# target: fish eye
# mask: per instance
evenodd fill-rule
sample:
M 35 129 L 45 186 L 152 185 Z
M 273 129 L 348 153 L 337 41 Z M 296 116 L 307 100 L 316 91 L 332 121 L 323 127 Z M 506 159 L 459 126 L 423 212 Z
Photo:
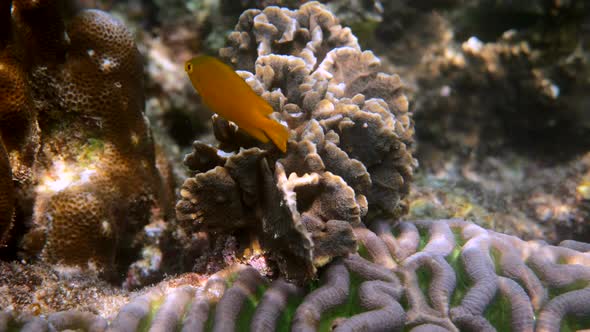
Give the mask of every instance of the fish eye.
M 192 73 L 193 67 L 191 63 L 189 62 L 187 62 L 185 66 L 185 71 L 189 73 Z

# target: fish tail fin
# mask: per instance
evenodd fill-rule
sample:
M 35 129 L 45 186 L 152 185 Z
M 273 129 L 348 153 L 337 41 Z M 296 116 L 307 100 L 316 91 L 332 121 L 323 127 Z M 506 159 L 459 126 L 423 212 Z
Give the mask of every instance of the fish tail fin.
M 287 141 L 289 137 L 289 130 L 284 126 L 275 120 L 269 119 L 268 123 L 264 126 L 263 130 L 265 134 L 283 153 L 286 152 L 287 146 Z
M 247 133 L 255 138 L 259 141 L 263 143 L 267 143 L 269 140 L 265 132 L 259 129 L 253 128 L 248 128 L 244 127 L 240 129 L 242 129 Z

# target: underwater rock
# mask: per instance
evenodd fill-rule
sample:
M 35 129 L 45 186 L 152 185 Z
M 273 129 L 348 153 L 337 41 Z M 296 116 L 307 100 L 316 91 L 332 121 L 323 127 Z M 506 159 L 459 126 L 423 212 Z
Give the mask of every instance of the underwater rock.
M 97 10 L 82 10 L 65 25 L 59 1 L 37 1 L 17 0 L 4 2 L 0 9 L 6 29 L 0 35 L 0 132 L 9 157 L 16 194 L 16 218 L 8 249 L 24 257 L 37 257 L 46 262 L 87 267 L 110 273 L 125 269 L 141 246 L 134 239 L 151 220 L 165 218 L 172 197 L 166 193 L 156 163 L 153 141 L 143 111 L 144 106 L 142 61 L 130 33 L 123 24 L 108 14 Z
M 213 122 L 215 136 L 221 142 L 217 147 L 196 141 L 192 154 L 187 155 L 185 163 L 197 175 L 185 181 L 176 210 L 178 219 L 190 233 L 209 229 L 218 232 L 234 232 L 241 229 L 249 229 L 258 234 L 264 247 L 270 250 L 283 273 L 290 278 L 302 280 L 314 276 L 316 268 L 324 265 L 335 257 L 356 251 L 356 240 L 351 229 L 378 216 L 396 218 L 404 212 L 403 198 L 407 195 L 416 163 L 410 152 L 414 130 L 400 78 L 379 71 L 380 60 L 369 51 L 362 51 L 350 30 L 339 25 L 337 19 L 319 3 L 310 1 L 297 10 L 274 7 L 244 12 L 221 55 L 235 65 L 243 79 L 274 108 L 273 117 L 291 130 L 286 154 L 282 154 L 270 144 L 260 144 L 240 131 L 235 125 L 214 115 Z
M 455 1 L 414 1 L 396 0 L 384 2 L 383 20 L 377 29 L 377 40 L 370 45 L 405 81 L 406 93 L 412 104 L 417 130 L 415 155 L 428 179 L 427 192 L 434 186 L 444 192 L 459 187 L 465 188 L 468 199 L 484 196 L 492 198 L 485 203 L 491 212 L 507 213 L 516 223 L 505 218 L 490 218 L 496 225 L 481 224 L 528 239 L 542 237 L 550 242 L 568 239 L 588 240 L 587 207 L 580 195 L 587 172 L 587 154 L 590 149 L 590 113 L 588 107 L 590 100 L 587 95 L 590 61 L 588 24 L 590 17 L 590 6 L 584 1 L 550 2 L 539 1 L 519 2 L 478 0 L 467 3 Z M 428 205 L 448 205 L 430 199 Z M 439 218 L 443 216 L 432 214 L 424 217 Z M 439 179 L 449 185 L 440 187 Z
M 12 311 L 0 313 L 0 329 L 9 326 L 18 330 L 33 324 L 46 327 L 73 326 L 97 326 L 99 331 L 137 331 L 145 329 L 157 331 L 231 331 L 238 330 L 273 331 L 285 328 L 296 331 L 334 330 L 339 331 L 393 331 L 405 329 L 417 331 L 558 331 L 562 328 L 576 330 L 590 327 L 582 317 L 589 314 L 590 251 L 578 251 L 590 248 L 588 243 L 565 242 L 559 246 L 551 246 L 539 241 L 523 241 L 516 237 L 490 231 L 462 219 L 401 222 L 393 228 L 386 222 L 375 222 L 373 231 L 362 227 L 355 230 L 361 246 L 359 253 L 334 260 L 321 269 L 319 283 L 300 287 L 280 279 L 270 282 L 251 267 L 237 264 L 206 278 L 191 273 L 167 280 L 152 288 L 131 296 L 131 300 L 107 319 L 103 314 L 71 310 L 40 317 Z
M 583 1 L 549 2 L 540 1 L 520 2 L 477 0 L 467 4 L 455 1 L 434 2 L 419 2 L 423 7 L 410 1 L 396 0 L 384 3 L 383 19 L 378 29 L 375 50 L 390 60 L 398 73 L 407 80 L 409 98 L 415 105 L 415 119 L 418 124 L 421 146 L 429 146 L 446 151 L 454 149 L 452 156 L 466 154 L 463 150 L 473 151 L 477 156 L 513 150 L 531 157 L 556 162 L 566 161 L 590 149 L 590 114 L 587 110 L 590 99 L 582 92 L 589 88 L 586 78 L 590 70 L 590 54 L 588 50 L 588 20 L 590 16 L 590 6 Z M 428 167 L 427 152 L 422 153 L 418 148 L 419 159 Z M 440 6 L 445 2 L 450 6 Z

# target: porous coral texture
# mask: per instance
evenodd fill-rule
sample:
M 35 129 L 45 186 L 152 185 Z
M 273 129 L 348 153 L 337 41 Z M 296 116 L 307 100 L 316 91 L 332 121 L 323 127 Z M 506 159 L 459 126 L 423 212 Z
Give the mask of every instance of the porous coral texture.
M 362 51 L 350 29 L 341 26 L 333 15 L 318 2 L 309 2 L 296 10 L 274 7 L 244 12 L 221 55 L 235 66 L 242 78 L 274 108 L 273 117 L 291 129 L 286 155 L 270 145 L 261 145 L 241 133 L 236 126 L 218 117 L 213 118 L 215 134 L 220 143 L 216 148 L 196 141 L 193 153 L 187 156 L 186 165 L 197 174 L 185 182 L 177 208 L 177 216 L 190 232 L 205 228 L 214 228 L 219 231 L 230 232 L 247 227 L 260 233 L 263 246 L 271 251 L 280 268 L 289 278 L 302 279 L 313 277 L 317 267 L 325 265 L 335 257 L 356 251 L 356 240 L 352 229 L 378 216 L 396 218 L 404 212 L 403 199 L 407 194 L 416 162 L 411 154 L 413 127 L 400 78 L 379 71 L 380 61 L 369 51 Z M 229 202 L 222 211 L 218 207 Z
M 7 153 L 1 138 L 0 139 L 0 247 L 7 241 L 8 233 L 12 227 L 14 203 L 14 190 L 12 182 L 12 175 Z
M 162 181 L 156 166 L 154 148 L 149 128 L 143 113 L 144 102 L 142 76 L 142 63 L 131 34 L 122 23 L 104 12 L 93 10 L 80 11 L 65 25 L 59 1 L 36 1 L 18 0 L 1 7 L 0 16 L 8 18 L 10 34 L 0 33 L 0 111 L 0 131 L 8 153 L 15 184 L 18 189 L 17 206 L 18 239 L 24 256 L 40 256 L 44 261 L 95 267 L 112 271 L 126 259 L 122 253 L 137 245 L 133 240 L 146 224 L 166 211 L 166 204 L 162 199 Z
M 108 331 L 138 331 L 148 328 L 155 331 L 231 331 L 245 329 L 257 331 L 274 331 L 288 329 L 294 331 L 510 331 L 544 331 L 577 330 L 590 327 L 585 319 L 590 312 L 590 259 L 589 244 L 569 241 L 555 247 L 538 241 L 524 241 L 516 237 L 489 231 L 467 221 L 455 219 L 409 222 L 402 222 L 392 229 L 388 222 L 375 222 L 374 231 L 364 228 L 356 228 L 356 235 L 361 245 L 360 253 L 334 260 L 321 270 L 319 282 L 313 286 L 299 287 L 280 278 L 271 282 L 264 278 L 252 267 L 235 265 L 208 278 L 187 274 L 167 281 L 141 294 L 122 307 L 109 323 Z M 0 316 L 0 326 L 27 327 L 31 324 L 58 324 L 65 326 L 98 326 L 103 330 L 107 326 L 103 317 L 78 311 L 51 314 L 47 319 L 7 312 Z

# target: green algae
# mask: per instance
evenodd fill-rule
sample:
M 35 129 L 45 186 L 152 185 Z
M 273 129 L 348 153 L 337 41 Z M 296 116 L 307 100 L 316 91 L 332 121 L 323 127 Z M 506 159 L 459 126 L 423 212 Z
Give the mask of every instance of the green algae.
M 502 257 L 502 253 L 496 248 L 492 247 L 490 250 L 490 255 L 494 264 L 495 272 L 498 275 L 502 275 L 501 262 Z
M 508 298 L 500 292 L 498 290 L 493 300 L 488 306 L 484 312 L 484 317 L 495 327 L 497 331 L 511 331 L 512 315 L 512 306 L 509 298 Z
M 277 325 L 277 332 L 287 332 L 292 331 L 290 327 L 294 317 L 296 311 L 299 306 L 303 301 L 303 296 L 290 296 L 286 307 L 281 314 L 278 320 Z
M 562 319 L 560 327 L 560 332 L 573 332 L 585 330 L 590 329 L 590 317 L 575 317 L 571 315 L 567 315 Z
M 507 331 L 511 330 L 512 312 L 512 306 L 510 300 L 498 290 L 494 299 L 484 312 L 484 317 L 499 331 Z M 501 267 L 502 253 L 499 249 L 492 247 L 490 250 L 490 255 L 494 265 L 495 273 L 499 276 L 503 274 Z
M 558 296 L 572 291 L 581 290 L 589 286 L 589 282 L 585 280 L 576 280 L 574 282 L 562 287 L 549 287 L 548 289 L 549 299 L 552 299 Z
M 18 324 L 12 320 L 11 319 L 8 323 L 8 324 L 6 332 L 17 332 L 21 331 L 22 325 L 23 324 Z
M 205 325 L 205 331 L 209 332 L 213 331 L 215 320 L 215 312 L 217 303 L 215 302 L 211 303 L 210 304 L 209 311 L 207 321 Z
M 239 276 L 239 272 L 234 272 L 229 274 L 227 274 L 229 275 L 225 278 L 223 280 L 227 289 L 228 289 L 233 286 L 234 282 L 235 283 Z
M 545 282 L 541 279 L 543 285 L 548 291 L 549 300 L 550 300 L 558 296 L 569 292 L 583 289 L 589 286 L 590 284 L 587 280 L 575 280 L 571 283 L 568 284 L 561 287 L 553 287 Z M 524 263 L 537 275 L 543 276 L 543 273 L 537 267 L 533 265 L 528 261 Z M 557 264 L 561 265 L 565 262 L 558 258 Z
M 81 152 L 77 158 L 78 164 L 83 167 L 86 167 L 95 164 L 100 161 L 100 159 L 104 152 L 105 144 L 103 140 L 96 138 L 88 138 L 81 148 Z
M 460 247 L 455 247 L 455 248 L 450 255 L 446 257 L 447 262 L 449 263 L 455 272 L 456 276 L 456 287 L 453 292 L 451 296 L 451 305 L 452 307 L 460 305 L 465 295 L 469 290 L 472 284 L 469 277 L 465 271 L 463 263 L 461 259 L 461 254 Z
M 320 332 L 327 332 L 332 331 L 332 325 L 335 319 L 343 317 L 350 317 L 365 311 L 359 303 L 358 293 L 360 284 L 365 280 L 353 272 L 350 272 L 350 279 L 349 294 L 346 302 L 333 308 L 322 314 L 318 330 Z
M 434 276 L 430 268 L 426 266 L 422 266 L 415 271 L 417 278 L 419 287 L 424 295 L 427 302 L 432 307 L 431 297 L 430 299 L 429 292 L 430 286 L 432 282 Z
M 190 301 L 184 306 L 183 311 L 181 322 L 184 322 L 186 318 L 192 307 L 193 303 L 194 302 Z M 182 323 L 181 323 L 175 328 L 176 332 L 180 332 L 182 329 Z
M 452 230 L 456 244 L 452 252 L 445 258 L 456 274 L 456 287 L 451 296 L 451 306 L 453 307 L 459 305 L 471 286 L 472 283 L 464 268 L 461 258 L 461 249 L 467 241 L 461 236 L 462 229 L 458 227 L 453 227 Z
M 359 256 L 368 260 L 372 260 L 370 259 L 372 258 L 367 249 L 363 244 L 359 242 L 358 244 L 358 248 L 357 252 Z
M 262 286 L 258 286 L 255 293 L 248 295 L 246 300 L 243 305 L 238 316 L 236 331 L 241 332 L 249 332 L 250 330 L 251 321 L 253 317 L 259 302 L 267 288 L 268 287 Z
M 419 244 L 417 249 L 418 251 L 422 251 L 426 246 L 428 243 L 430 238 L 430 234 L 428 233 L 426 229 L 420 228 L 418 228 L 419 236 Z
M 338 318 L 349 317 L 366 311 L 360 306 L 358 294 L 360 284 L 364 281 L 361 277 L 351 272 L 350 281 L 349 295 L 346 302 L 329 310 L 322 315 L 319 326 L 318 331 L 331 331 L 334 320 Z M 248 296 L 241 309 L 237 319 L 236 330 L 240 332 L 250 331 L 252 319 L 260 301 L 269 287 L 265 286 L 258 286 L 256 292 Z M 283 332 L 290 331 L 292 322 L 299 305 L 303 302 L 304 296 L 289 296 L 287 305 L 281 314 L 277 322 L 277 332 Z M 212 303 L 208 318 L 206 324 L 205 331 L 212 331 L 214 326 L 216 303 Z M 307 294 L 321 287 L 317 281 L 310 284 Z
M 138 327 L 138 332 L 146 332 L 150 330 L 153 321 L 157 313 L 161 306 L 164 302 L 164 297 L 160 297 L 150 303 L 150 310 L 148 314 L 143 318 L 141 320 Z

